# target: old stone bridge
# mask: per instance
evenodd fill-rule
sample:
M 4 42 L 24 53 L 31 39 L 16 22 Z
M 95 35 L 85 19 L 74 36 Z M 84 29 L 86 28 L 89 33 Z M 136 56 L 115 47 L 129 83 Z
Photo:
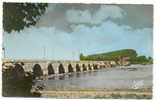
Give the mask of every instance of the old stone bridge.
M 36 61 L 28 60 L 3 60 L 3 69 L 7 69 L 12 68 L 16 69 L 19 74 L 20 69 L 21 71 L 22 69 L 24 73 L 28 72 L 32 73 L 36 76 L 48 75 L 55 74 L 59 74 L 75 72 L 92 71 L 107 67 L 113 67 L 117 65 L 118 64 L 114 61 L 55 61 L 45 60 L 47 61 L 41 60 L 34 60 Z

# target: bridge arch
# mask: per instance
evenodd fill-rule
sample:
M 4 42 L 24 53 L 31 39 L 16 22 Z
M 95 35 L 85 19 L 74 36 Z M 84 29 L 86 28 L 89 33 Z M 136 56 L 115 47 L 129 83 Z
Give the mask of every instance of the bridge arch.
M 48 68 L 48 75 L 55 74 L 55 72 L 51 63 L 50 65 L 49 63 Z
M 43 75 L 43 72 L 40 65 L 39 64 L 35 64 L 33 68 L 33 71 L 34 75 L 38 77 Z
M 86 71 L 87 69 L 85 65 L 86 64 L 82 64 L 83 71 Z
M 76 64 L 76 72 L 80 72 L 80 68 L 79 64 Z
M 102 65 L 102 68 L 105 68 L 106 67 L 104 62 Z
M 95 70 L 97 70 L 98 69 L 97 64 L 93 64 L 94 71 Z
M 73 72 L 73 68 L 71 64 L 69 64 L 68 66 L 68 70 L 69 74 L 71 72 Z
M 20 64 L 15 64 L 14 70 L 15 74 L 14 72 L 16 78 L 19 79 L 23 79 L 25 75 L 25 72 L 23 68 Z
M 91 66 L 92 65 L 88 64 L 88 69 L 91 70 L 92 70 Z
M 65 73 L 65 70 L 63 64 L 60 64 L 59 67 L 59 74 L 64 73 Z

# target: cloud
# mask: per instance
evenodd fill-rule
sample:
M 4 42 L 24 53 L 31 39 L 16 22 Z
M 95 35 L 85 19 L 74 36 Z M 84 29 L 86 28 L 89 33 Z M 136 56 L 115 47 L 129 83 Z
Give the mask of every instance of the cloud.
M 71 9 L 67 10 L 66 14 L 66 18 L 68 22 L 76 24 L 84 23 L 87 24 L 85 23 L 90 24 L 99 24 L 103 22 L 105 20 L 109 18 L 112 19 L 119 19 L 123 17 L 126 13 L 125 14 L 124 10 L 117 6 L 104 5 L 100 7 L 96 12 L 92 14 L 89 10 L 85 9 L 87 10 L 83 10 Z
M 111 5 L 107 5 L 101 6 L 98 10 L 97 7 L 93 13 L 90 9 L 81 10 L 73 8 L 71 9 L 67 8 L 63 9 L 65 7 L 60 8 L 54 4 L 47 8 L 50 9 L 43 15 L 38 23 L 39 27 L 34 26 L 29 28 L 25 28 L 22 32 L 13 32 L 10 34 L 4 32 L 3 39 L 3 44 L 6 49 L 6 57 L 13 59 L 43 59 L 43 58 L 55 60 L 79 60 L 79 54 L 84 52 L 84 55 L 107 52 L 115 50 L 124 49 L 135 49 L 139 55 L 153 56 L 153 33 L 152 28 L 137 28 L 135 29 L 128 25 L 120 24 L 120 25 L 110 20 L 111 19 L 120 19 L 125 18 L 126 12 L 118 6 Z M 73 31 L 64 31 L 68 27 Z
M 141 55 L 152 56 L 152 47 L 153 43 L 152 34 L 153 33 L 151 28 L 135 29 L 131 28 L 130 26 L 120 25 L 117 24 L 111 21 L 107 21 L 100 24 L 102 25 L 90 27 L 86 25 L 82 24 L 77 25 L 73 26 L 73 32 L 70 33 L 58 30 L 54 27 L 47 27 L 35 28 L 37 27 L 25 28 L 21 33 L 15 32 L 14 32 L 10 34 L 4 33 L 4 42 L 3 42 L 6 49 L 6 56 L 13 59 L 17 58 L 24 59 L 40 59 L 44 58 L 44 54 L 45 58 L 49 59 L 58 60 L 79 60 L 79 55 L 81 52 L 85 54 L 86 55 L 90 54 L 107 52 L 109 51 L 121 49 L 136 49 L 140 56 Z M 46 53 L 45 55 L 44 52 L 45 49 Z
M 56 7 L 56 4 L 48 4 L 48 8 L 47 6 L 46 11 L 45 13 L 49 13 L 54 11 Z

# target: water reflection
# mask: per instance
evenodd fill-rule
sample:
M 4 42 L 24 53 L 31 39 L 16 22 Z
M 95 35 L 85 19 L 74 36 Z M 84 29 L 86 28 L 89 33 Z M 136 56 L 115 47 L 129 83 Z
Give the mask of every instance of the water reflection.
M 59 76 L 59 78 L 60 80 L 64 80 L 65 78 L 64 74 L 63 76 Z
M 79 78 L 80 77 L 80 73 L 76 73 L 76 77 Z
M 55 77 L 50 77 L 48 78 L 49 80 L 53 79 L 54 81 Z
M 74 73 L 72 73 L 68 75 L 69 79 L 73 79 L 71 78 L 74 77 Z

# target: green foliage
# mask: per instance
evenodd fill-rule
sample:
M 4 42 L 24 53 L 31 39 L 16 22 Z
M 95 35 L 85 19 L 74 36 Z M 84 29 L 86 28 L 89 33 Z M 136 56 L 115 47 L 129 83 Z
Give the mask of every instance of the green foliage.
M 138 56 L 129 60 L 131 64 L 153 64 L 153 59 L 150 57 L 147 58 L 146 56 Z
M 98 95 L 93 98 L 95 99 L 103 99 L 107 98 L 105 95 L 101 96 Z
M 126 97 L 129 98 L 134 98 L 135 97 L 136 99 L 137 95 L 135 94 L 127 94 Z
M 97 54 L 90 55 L 86 56 L 83 56 L 82 52 L 80 55 L 80 60 L 87 60 L 98 61 L 102 61 L 106 60 L 109 61 L 114 60 L 112 61 L 117 61 L 121 60 L 121 58 L 125 57 L 129 57 L 129 60 L 127 60 L 131 63 L 129 64 L 152 64 L 153 62 L 153 61 L 152 57 L 141 56 L 137 56 L 137 52 L 135 50 L 131 49 L 122 49 L 124 50 L 119 50 L 105 53 Z
M 80 60 L 85 60 L 85 58 L 81 52 L 80 56 Z
M 132 57 L 136 57 L 137 55 L 136 51 L 131 49 L 122 49 L 124 50 L 119 50 L 106 53 L 97 54 L 89 55 L 85 57 L 84 55 L 83 60 L 93 60 L 99 61 L 108 60 L 112 60 L 117 61 L 121 59 L 123 57 L 127 56 Z M 82 60 L 81 58 L 80 56 L 80 60 Z
M 152 57 L 148 57 L 147 60 L 148 58 L 148 63 L 151 64 L 153 64 L 153 60 Z
M 26 27 L 30 27 L 31 25 L 35 25 L 37 21 L 38 21 L 40 16 L 45 12 L 46 8 L 49 5 L 45 3 L 3 3 L 3 26 L 4 30 L 10 33 L 12 30 L 19 31 L 23 29 L 24 29 L 25 25 Z
M 144 98 L 142 99 L 152 99 L 152 96 L 147 95 L 143 95 L 144 96 L 140 99 Z
M 121 98 L 121 95 L 119 94 L 112 94 L 112 97 L 115 99 Z

